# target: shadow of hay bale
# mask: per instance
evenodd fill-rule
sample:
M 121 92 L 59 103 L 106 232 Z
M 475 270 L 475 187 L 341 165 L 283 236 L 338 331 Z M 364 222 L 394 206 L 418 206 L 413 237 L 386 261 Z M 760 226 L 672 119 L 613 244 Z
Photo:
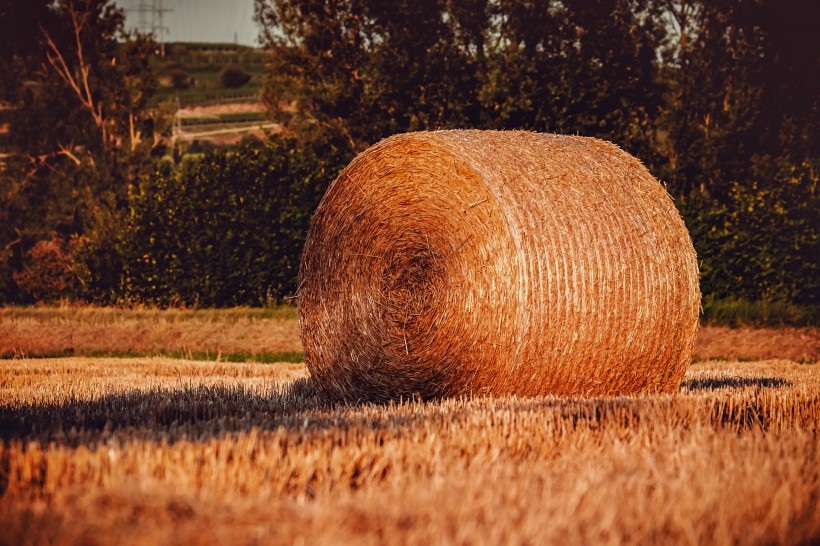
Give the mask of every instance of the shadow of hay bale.
M 696 257 L 687 231 L 670 197 L 638 160 L 611 144 L 596 139 L 512 131 L 442 131 L 400 134 L 380 142 L 358 156 L 330 186 L 313 219 L 301 262 L 299 288 L 300 324 L 306 364 L 318 387 L 332 399 L 381 401 L 417 397 L 427 399 L 467 394 L 595 396 L 677 391 L 691 357 L 698 320 L 699 293 Z
M 705 378 L 695 378 L 684 381 L 681 385 L 681 390 L 688 390 L 690 391 L 703 390 L 736 389 L 749 388 L 774 388 L 791 387 L 793 384 L 781 378 L 775 377 L 707 377 Z

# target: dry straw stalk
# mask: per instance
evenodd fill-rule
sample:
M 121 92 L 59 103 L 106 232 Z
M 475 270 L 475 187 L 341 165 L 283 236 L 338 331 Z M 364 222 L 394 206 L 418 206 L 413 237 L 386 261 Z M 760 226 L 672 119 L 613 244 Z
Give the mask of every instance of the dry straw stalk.
M 670 197 L 638 160 L 607 142 L 591 138 L 532 133 L 460 130 L 402 134 L 385 139 L 358 156 L 329 187 L 312 221 L 300 268 L 299 314 L 306 364 L 317 385 L 333 399 L 382 401 L 413 396 L 428 398 L 466 394 L 510 394 L 607 395 L 676 391 L 689 363 L 697 328 L 700 297 L 696 257 L 689 235 Z

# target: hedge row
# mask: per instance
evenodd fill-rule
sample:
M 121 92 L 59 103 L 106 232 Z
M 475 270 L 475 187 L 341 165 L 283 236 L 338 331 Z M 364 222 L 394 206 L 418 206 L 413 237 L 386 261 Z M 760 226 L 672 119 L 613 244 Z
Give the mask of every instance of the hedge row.
M 220 307 L 287 301 L 295 295 L 299 258 L 311 215 L 330 181 L 351 158 L 332 149 L 313 150 L 284 139 L 272 138 L 264 143 L 250 140 L 233 151 L 216 150 L 178 168 L 162 166 L 131 195 L 130 215 L 108 234 L 109 239 L 44 243 L 31 252 L 29 269 L 17 281 L 35 299 L 64 297 L 105 303 L 138 302 L 151 304 Z M 692 195 L 676 199 L 698 250 L 705 301 L 783 301 L 818 309 L 820 288 L 816 178 L 809 166 L 784 166 L 777 174 L 776 190 L 759 191 L 754 183 L 733 189 L 731 202 L 717 205 L 704 196 Z M 802 324 L 816 322 L 816 312 L 800 314 Z

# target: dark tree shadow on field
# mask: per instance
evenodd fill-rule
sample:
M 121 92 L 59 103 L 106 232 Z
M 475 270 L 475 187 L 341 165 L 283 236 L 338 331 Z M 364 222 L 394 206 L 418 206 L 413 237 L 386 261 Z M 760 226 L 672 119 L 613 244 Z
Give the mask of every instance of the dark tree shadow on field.
M 7 442 L 15 440 L 53 442 L 70 445 L 90 444 L 107 441 L 113 437 L 154 439 L 169 442 L 202 439 L 258 428 L 264 430 L 305 427 L 305 415 L 311 414 L 311 424 L 334 421 L 334 405 L 325 399 L 309 379 L 299 379 L 285 386 L 271 386 L 269 390 L 261 392 L 241 385 L 197 386 L 185 385 L 114 393 L 90 400 L 76 398 L 54 403 L 31 403 L 0 407 L 0 441 Z
M 776 388 L 789 387 L 794 386 L 789 382 L 779 377 L 764 377 L 760 378 L 752 377 L 734 377 L 712 378 L 695 378 L 684 381 L 681 386 L 682 389 L 695 390 L 739 389 L 752 387 L 753 388 Z
M 614 419 L 633 424 L 640 419 L 647 400 L 627 397 L 587 398 L 540 397 L 532 398 L 503 398 L 481 397 L 423 401 L 419 399 L 377 404 L 367 402 L 350 404 L 330 400 L 308 379 L 299 379 L 284 386 L 273 386 L 262 392 L 239 385 L 199 386 L 184 385 L 109 394 L 92 400 L 73 399 L 56 403 L 32 403 L 0 407 L 0 442 L 35 442 L 45 445 L 52 443 L 74 447 L 137 440 L 172 443 L 179 441 L 205 441 L 234 433 L 239 434 L 255 429 L 269 431 L 281 429 L 308 435 L 330 429 L 345 430 L 353 429 L 384 430 L 396 435 L 429 419 L 455 421 L 463 418 L 464 414 L 483 410 L 551 414 L 573 426 L 598 423 Z
M 430 407 L 421 410 L 416 406 L 427 402 L 409 401 L 377 405 L 366 403 L 353 405 L 329 401 L 309 379 L 300 379 L 288 384 L 259 391 L 241 385 L 199 386 L 187 385 L 114 393 L 90 400 L 76 398 L 53 403 L 0 404 L 0 443 L 33 442 L 45 445 L 53 443 L 72 447 L 138 441 L 169 443 L 180 441 L 205 441 L 231 434 L 242 434 L 254 429 L 265 431 L 283 430 L 309 435 L 329 430 L 365 429 L 393 434 L 400 434 L 428 420 L 460 420 L 464 414 L 479 411 L 513 411 L 548 416 L 553 425 L 560 422 L 570 427 L 593 427 L 614 421 L 625 427 L 632 427 L 662 406 L 676 412 L 677 398 L 668 396 L 580 398 L 541 397 L 533 398 L 466 398 L 440 402 L 432 401 Z M 697 391 L 752 387 L 777 388 L 792 385 L 781 378 L 696 378 L 685 381 L 681 389 Z M 715 423 L 727 423 L 741 427 L 766 421 L 765 408 L 750 407 L 757 402 L 730 400 L 728 396 L 714 415 Z M 727 404 L 731 406 L 731 412 L 722 407 Z M 755 419 L 746 418 L 750 410 Z

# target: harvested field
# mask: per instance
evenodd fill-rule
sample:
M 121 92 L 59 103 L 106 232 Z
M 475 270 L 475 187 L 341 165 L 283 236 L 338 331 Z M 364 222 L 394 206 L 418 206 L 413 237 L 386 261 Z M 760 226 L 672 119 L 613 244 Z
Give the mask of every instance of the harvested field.
M 217 356 L 222 354 L 275 355 L 279 353 L 301 352 L 295 307 L 285 307 L 269 310 L 238 309 L 214 311 L 190 311 L 147 309 L 125 309 L 82 307 L 59 308 L 0 308 L 0 356 L 7 357 L 85 355 L 105 354 L 209 353 Z
M 208 353 L 214 358 L 231 354 L 245 354 L 250 357 L 302 352 L 295 307 L 287 307 L 271 310 L 240 309 L 213 311 L 192 311 L 145 309 L 122 309 L 83 307 L 46 308 L 0 308 L 0 357 L 85 356 L 130 353 L 149 355 L 169 353 Z M 804 362 L 817 362 L 820 358 L 820 328 L 730 328 L 718 326 L 701 326 L 695 343 L 694 360 L 718 358 L 753 360 L 780 358 Z
M 0 364 L 0 544 L 217 544 L 287 543 L 292 544 L 574 544 L 665 543 L 808 544 L 820 540 L 820 444 L 816 433 L 820 409 L 820 375 L 816 366 L 781 360 L 758 362 L 712 361 L 690 366 L 678 395 L 580 399 L 506 397 L 356 406 L 333 406 L 316 396 L 300 365 L 220 364 L 161 359 L 74 359 L 9 360 Z
M 750 360 L 784 358 L 802 362 L 817 362 L 820 358 L 820 328 L 732 328 L 721 326 L 708 326 L 700 328 L 696 342 L 694 358 L 698 360 L 720 358 L 730 358 Z

